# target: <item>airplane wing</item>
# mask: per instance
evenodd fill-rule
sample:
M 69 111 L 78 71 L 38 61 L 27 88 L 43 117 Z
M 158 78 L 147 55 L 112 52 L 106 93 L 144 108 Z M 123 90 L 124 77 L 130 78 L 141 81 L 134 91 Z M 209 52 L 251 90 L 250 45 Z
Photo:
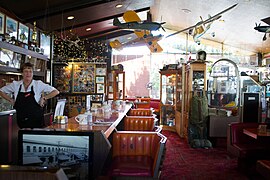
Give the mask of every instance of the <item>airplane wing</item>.
M 227 12 L 228 11 L 238 5 L 238 4 L 239 3 L 235 4 L 226 9 L 215 15 L 209 18 L 204 21 L 201 22 L 205 24 L 206 24 L 213 21 L 214 20 L 219 19 L 223 13 Z
M 220 18 L 221 17 L 221 13 L 222 14 L 238 5 L 239 4 L 235 4 L 230 7 L 211 17 L 203 21 L 201 21 L 195 25 L 193 26 L 191 26 L 182 30 L 178 31 L 167 36 L 165 37 L 167 38 L 169 37 L 177 34 L 188 30 L 191 29 L 195 28 L 195 27 L 200 25 L 202 24 L 206 24 L 214 21 Z
M 156 53 L 161 52 L 163 51 L 162 47 L 159 45 L 157 41 L 153 41 L 151 45 L 150 45 L 147 43 L 146 42 L 147 46 L 152 53 Z
M 165 37 L 168 38 L 169 37 L 177 34 L 188 30 L 191 29 L 195 28 L 197 26 L 195 25 L 193 26 L 191 26 L 187 28 L 181 30 L 171 34 Z
M 270 17 L 266 17 L 268 18 L 266 18 L 260 20 L 264 22 L 269 25 L 270 25 Z
M 126 11 L 123 16 L 123 19 L 127 22 L 132 22 L 136 21 L 137 22 L 141 22 L 141 20 L 135 11 L 129 10 L 130 11 Z M 146 30 L 141 31 L 139 30 L 135 30 L 134 33 L 140 38 L 146 35 L 149 35 L 150 33 L 150 31 Z

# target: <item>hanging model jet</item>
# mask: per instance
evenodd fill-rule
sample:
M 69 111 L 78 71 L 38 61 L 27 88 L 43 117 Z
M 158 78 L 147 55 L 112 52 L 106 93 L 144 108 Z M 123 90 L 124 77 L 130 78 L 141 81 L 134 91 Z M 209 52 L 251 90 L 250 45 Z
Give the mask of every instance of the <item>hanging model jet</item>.
M 269 26 L 262 26 L 259 24 L 258 26 L 256 22 L 255 24 L 256 26 L 253 28 L 256 30 L 260 32 L 261 32 L 265 33 L 263 37 L 263 41 L 265 41 L 267 39 L 266 34 L 269 33 L 269 37 L 270 37 L 270 17 L 266 18 L 261 20 L 269 25 Z
M 119 28 L 133 30 L 144 30 L 155 31 L 160 29 L 161 27 L 165 32 L 165 29 L 161 26 L 166 23 L 164 22 L 160 23 L 156 22 L 149 22 L 145 21 L 141 22 L 142 21 L 137 22 L 139 21 L 134 21 L 123 23 L 120 22 L 118 18 L 114 18 L 113 23 L 114 26 L 118 26 Z
M 223 13 L 224 13 L 237 6 L 237 4 L 235 4 L 230 7 L 211 17 L 210 14 L 208 19 L 204 20 L 200 16 L 201 20 L 201 21 L 194 25 L 176 32 L 171 34 L 165 37 L 167 38 L 177 34 L 185 31 L 189 31 L 189 34 L 193 36 L 194 41 L 198 44 L 200 44 L 200 42 L 199 38 L 207 32 L 211 26 L 211 25 L 214 21 L 219 19 Z M 215 35 L 213 32 L 212 34 L 213 38 Z
M 154 28 L 150 28 L 148 29 L 146 28 L 146 24 L 144 24 L 144 29 L 135 29 L 134 32 L 136 34 L 137 38 L 133 40 L 124 43 L 120 43 L 119 40 L 115 40 L 111 42 L 110 41 L 110 46 L 115 49 L 121 50 L 123 47 L 139 45 L 147 45 L 147 46 L 152 53 L 161 52 L 163 50 L 158 43 L 159 40 L 163 37 L 162 35 L 154 36 L 151 34 L 151 30 L 154 30 Z M 124 13 L 123 18 L 126 22 L 127 23 L 141 22 L 141 20 L 135 11 L 128 11 Z

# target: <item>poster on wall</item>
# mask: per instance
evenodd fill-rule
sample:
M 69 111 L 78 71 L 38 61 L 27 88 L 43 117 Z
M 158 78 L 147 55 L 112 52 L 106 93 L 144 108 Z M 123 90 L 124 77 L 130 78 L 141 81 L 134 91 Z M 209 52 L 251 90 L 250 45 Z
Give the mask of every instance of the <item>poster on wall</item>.
M 74 64 L 73 69 L 73 91 L 74 93 L 78 92 L 91 93 L 95 93 L 95 75 L 94 71 L 95 67 L 93 64 Z

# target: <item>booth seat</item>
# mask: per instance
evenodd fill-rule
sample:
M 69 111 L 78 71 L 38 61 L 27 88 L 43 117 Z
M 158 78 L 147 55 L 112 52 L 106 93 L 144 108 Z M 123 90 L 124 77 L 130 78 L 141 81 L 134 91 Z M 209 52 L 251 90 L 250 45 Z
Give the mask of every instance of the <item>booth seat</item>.
M 127 131 L 152 131 L 161 132 L 161 127 L 157 126 L 155 126 L 157 119 L 155 117 L 151 116 L 126 116 L 124 119 L 124 130 Z
M 264 178 L 269 179 L 270 179 L 270 160 L 258 160 L 256 164 L 256 171 L 264 177 Z
M 115 177 L 123 177 L 121 176 L 130 177 L 136 177 L 145 178 L 149 177 L 157 179 L 159 176 L 161 171 L 160 170 L 164 148 L 167 138 L 161 134 L 157 132 L 149 132 L 127 131 L 119 131 L 113 134 L 113 144 L 112 149 L 113 147 L 112 157 L 113 157 L 109 172 L 110 176 Z
M 153 116 L 153 110 L 151 109 L 130 109 L 129 113 L 128 111 L 128 116 Z
M 151 97 L 150 102 L 150 108 L 154 109 L 154 111 L 157 115 L 160 111 L 160 99 L 152 99 Z M 138 100 L 138 98 L 125 98 L 125 100 L 132 101 L 132 102 Z M 142 101 L 145 99 L 140 99 Z
M 238 159 L 238 167 L 241 169 L 245 169 L 249 166 L 251 166 L 255 165 L 256 161 L 259 159 L 269 158 L 270 157 L 269 148 L 269 144 L 267 141 L 254 139 L 243 133 L 244 128 L 258 128 L 259 123 L 243 123 L 235 122 L 237 123 L 232 123 L 228 125 L 227 132 L 227 149 L 228 153 L 237 157 Z

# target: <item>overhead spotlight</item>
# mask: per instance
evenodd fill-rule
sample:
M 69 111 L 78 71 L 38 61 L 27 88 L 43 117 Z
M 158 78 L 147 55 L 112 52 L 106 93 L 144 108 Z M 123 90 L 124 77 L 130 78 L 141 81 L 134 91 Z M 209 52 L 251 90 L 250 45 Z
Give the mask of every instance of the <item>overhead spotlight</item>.
M 124 5 L 121 4 L 118 4 L 114 7 L 119 8 L 120 8 Z
M 67 19 L 70 20 L 74 19 L 74 16 L 68 16 Z
M 90 28 L 86 28 L 86 31 L 91 31 L 93 29 L 89 27 Z

